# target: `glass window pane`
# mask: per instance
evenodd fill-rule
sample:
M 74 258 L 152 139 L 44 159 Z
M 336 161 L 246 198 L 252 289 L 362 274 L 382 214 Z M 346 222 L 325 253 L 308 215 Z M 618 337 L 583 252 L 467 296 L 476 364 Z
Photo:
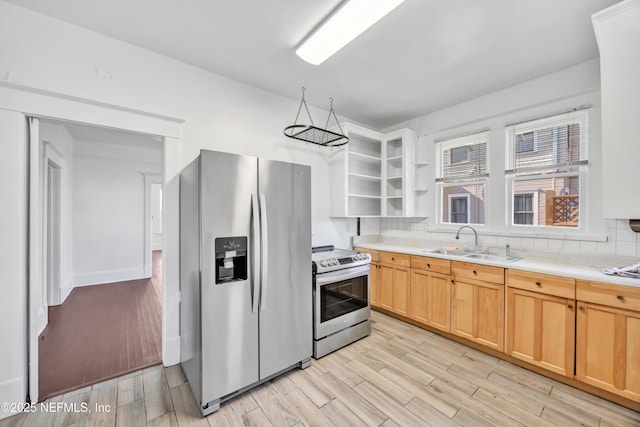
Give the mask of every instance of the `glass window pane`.
M 460 223 L 485 224 L 485 183 L 473 184 L 443 185 L 441 188 L 441 214 L 440 219 L 442 223 Z
M 578 227 L 580 220 L 580 202 L 579 198 L 580 190 L 579 176 L 562 176 L 528 180 L 514 180 L 513 191 L 521 194 L 514 195 L 513 210 L 513 223 L 555 227 L 559 226 L 570 227 Z M 521 193 L 529 193 L 529 197 Z
M 453 164 L 458 163 L 465 162 L 469 160 L 469 150 L 467 146 L 453 148 L 451 148 L 451 163 Z

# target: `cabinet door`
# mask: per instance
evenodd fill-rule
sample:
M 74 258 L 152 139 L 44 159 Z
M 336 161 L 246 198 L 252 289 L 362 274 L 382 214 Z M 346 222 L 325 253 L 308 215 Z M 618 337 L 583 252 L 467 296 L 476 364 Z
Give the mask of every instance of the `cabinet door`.
M 379 292 L 378 297 L 379 307 L 391 311 L 393 310 L 393 267 L 383 264 L 379 264 Z
M 575 310 L 575 300 L 564 298 L 513 288 L 509 288 L 507 292 L 507 354 L 562 375 L 573 377 L 574 367 Z
M 640 403 L 640 312 L 629 311 L 580 301 L 577 316 L 576 357 L 576 379 Z
M 415 269 L 411 269 L 410 290 L 411 297 L 410 308 L 410 318 L 424 324 L 428 324 L 429 321 L 428 316 L 428 290 L 430 275 L 427 271 Z
M 376 307 L 380 305 L 379 299 L 380 289 L 380 268 L 379 264 L 375 263 L 371 263 L 370 266 L 370 302 L 371 306 Z
M 393 267 L 392 284 L 392 310 L 396 313 L 408 317 L 409 315 L 409 286 L 410 280 L 409 273 L 409 269 L 404 267 Z
M 451 313 L 451 279 L 449 275 L 431 273 L 428 288 L 428 306 L 429 320 L 428 324 L 433 327 L 442 330 L 446 332 L 450 332 Z
M 451 303 L 450 276 L 416 269 L 411 269 L 411 275 L 410 298 L 410 317 L 417 321 L 450 333 L 450 311 Z
M 456 279 L 452 283 L 451 326 L 452 333 L 499 351 L 503 351 L 504 345 L 504 285 L 500 285 L 468 279 Z

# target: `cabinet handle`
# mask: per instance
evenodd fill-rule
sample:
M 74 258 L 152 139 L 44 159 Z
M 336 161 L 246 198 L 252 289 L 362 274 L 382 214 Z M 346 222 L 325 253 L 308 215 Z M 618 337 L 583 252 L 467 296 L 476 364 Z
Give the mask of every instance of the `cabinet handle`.
M 454 284 L 455 282 L 455 280 L 451 279 L 451 283 Z
M 535 281 L 536 286 L 541 287 L 541 282 L 537 281 L 536 283 Z
M 624 296 L 622 295 L 618 295 L 617 298 L 618 300 L 623 301 L 624 301 Z
M 392 261 L 395 261 L 395 259 L 396 258 L 392 257 Z
M 570 303 L 567 307 L 570 309 L 573 309 L 573 305 L 571 304 Z
M 579 309 L 579 310 L 584 312 L 585 311 L 585 307 L 584 306 L 580 306 Z
M 430 263 L 427 263 L 427 267 L 430 268 L 431 268 L 431 267 Z
M 476 270 L 473 270 L 473 274 L 476 275 L 478 274 Z

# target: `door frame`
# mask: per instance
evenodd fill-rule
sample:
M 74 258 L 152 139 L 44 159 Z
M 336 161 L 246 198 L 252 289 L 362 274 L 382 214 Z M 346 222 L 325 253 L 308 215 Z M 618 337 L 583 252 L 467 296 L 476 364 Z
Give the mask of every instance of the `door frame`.
M 66 162 L 62 155 L 54 145 L 48 141 L 43 141 L 43 162 L 42 166 L 43 188 L 43 264 L 44 268 L 43 301 L 46 306 L 58 305 L 62 303 L 61 274 L 60 256 L 61 244 L 60 234 L 61 228 L 61 208 L 62 194 L 64 190 L 62 184 L 67 173 Z M 55 227 L 54 232 L 57 236 L 54 250 L 55 262 L 53 267 L 51 266 L 50 239 L 52 233 L 51 226 Z M 57 177 L 55 181 L 56 189 L 54 194 L 55 202 L 51 198 L 51 178 L 49 172 L 52 168 L 57 170 Z M 54 208 L 56 212 L 53 224 L 50 215 L 51 202 L 55 203 Z M 52 275 L 57 277 L 52 281 Z
M 162 329 L 162 343 L 163 365 L 170 366 L 180 362 L 179 307 L 180 296 L 179 287 L 179 176 L 181 168 L 182 119 L 51 91 L 0 81 L 0 108 L 21 113 L 26 119 L 30 117 L 74 122 L 163 137 L 163 236 Z M 34 327 L 39 306 L 31 300 L 31 287 L 42 287 L 42 275 L 34 275 L 25 271 L 26 283 L 24 306 L 24 356 L 23 376 L 28 401 L 36 401 L 38 396 L 38 334 Z M 35 246 L 30 244 L 30 236 L 42 231 L 38 224 L 31 221 L 31 213 L 41 209 L 42 202 L 28 183 L 29 216 L 28 231 L 24 238 L 28 247 L 27 260 L 40 260 L 36 264 L 41 266 L 41 256 L 32 258 L 38 250 L 42 251 L 42 240 L 35 239 Z M 28 170 L 27 178 L 34 173 L 33 165 L 38 165 L 40 160 L 37 152 L 30 151 L 27 155 Z M 28 133 L 24 144 L 30 145 Z
M 144 174 L 145 189 L 144 214 L 144 246 L 145 244 L 144 252 L 144 276 L 148 278 L 152 276 L 152 259 L 153 245 L 152 214 L 153 210 L 152 203 L 152 184 L 162 184 L 163 180 L 162 175 L 152 174 Z M 161 249 L 165 247 L 163 245 Z

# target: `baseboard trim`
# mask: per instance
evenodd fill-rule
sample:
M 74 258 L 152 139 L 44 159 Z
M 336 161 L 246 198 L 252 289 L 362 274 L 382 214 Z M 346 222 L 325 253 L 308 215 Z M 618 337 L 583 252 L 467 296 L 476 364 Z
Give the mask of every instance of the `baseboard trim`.
M 26 393 L 24 385 L 24 378 L 20 377 L 18 378 L 14 378 L 6 381 L 0 382 L 0 403 L 16 404 L 25 402 Z M 9 417 L 18 413 L 19 412 L 5 412 L 0 407 L 0 420 Z
M 101 284 L 118 282 L 123 281 L 143 279 L 149 278 L 145 276 L 144 266 L 139 268 L 123 269 L 119 270 L 99 271 L 77 274 L 74 275 L 74 287 L 96 285 Z

